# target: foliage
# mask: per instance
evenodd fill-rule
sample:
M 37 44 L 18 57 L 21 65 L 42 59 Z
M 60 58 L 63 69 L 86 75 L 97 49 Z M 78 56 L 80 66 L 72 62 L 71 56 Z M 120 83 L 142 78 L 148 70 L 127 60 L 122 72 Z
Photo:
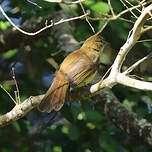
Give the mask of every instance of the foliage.
M 55 124 L 43 129 L 43 127 L 38 133 L 34 134 L 34 130 L 39 124 L 40 119 L 45 122 L 51 117 L 51 114 L 47 115 L 42 114 L 35 109 L 22 119 L 0 130 L 0 152 L 26 152 L 30 151 L 45 152 L 91 152 L 132 152 L 130 151 L 139 152 L 143 151 L 146 152 L 151 152 L 144 144 L 139 144 L 138 139 L 130 137 L 115 126 L 103 115 L 93 109 L 94 101 L 89 99 L 80 103 L 75 102 L 70 105 L 65 105 L 61 112 L 62 116 L 66 118 L 69 121 L 63 124 L 64 120 L 59 123 Z M 0 56 L 0 81 L 8 92 L 9 91 L 13 96 L 15 87 L 11 82 L 12 78 L 11 66 L 15 67 L 16 78 L 19 84 L 21 100 L 23 101 L 26 98 L 32 95 L 36 95 L 44 93 L 53 77 L 55 70 L 53 67 L 48 64 L 47 60 L 52 54 L 57 52 L 59 49 L 53 37 L 49 36 L 40 39 L 30 45 L 21 44 L 19 48 L 13 49 Z M 16 24 L 20 24 L 30 19 L 42 16 L 44 17 L 50 15 L 54 12 L 62 10 L 70 15 L 75 15 L 82 14 L 82 11 L 79 5 L 70 9 L 68 5 L 62 5 L 54 3 L 50 3 L 42 0 L 35 1 L 38 5 L 42 7 L 41 9 L 33 5 L 27 1 L 9 0 L 5 0 L 4 5 L 7 13 Z M 152 103 L 150 92 L 144 92 L 137 90 L 118 86 L 112 89 L 118 98 L 127 108 L 131 109 L 139 115 L 151 121 L 151 115 L 148 111 L 147 106 L 144 102 Z M 131 29 L 133 24 L 118 19 L 107 26 L 102 35 L 111 45 L 113 49 L 112 53 L 114 56 L 127 38 L 128 33 Z M 84 7 L 91 10 L 91 17 L 102 17 L 103 14 L 110 14 L 110 9 L 106 1 L 96 0 L 86 0 Z M 79 41 L 83 40 L 92 34 L 91 30 L 85 20 L 78 20 L 73 23 L 75 28 L 72 33 L 77 40 Z M 10 110 L 14 106 L 12 102 L 2 89 L 0 92 L 0 102 L 1 100 L 0 113 L 2 114 Z M 149 51 L 151 42 L 138 43 L 133 51 L 139 52 L 139 56 L 143 56 Z M 112 5 L 116 13 L 124 9 L 124 6 L 118 1 L 112 0 Z M 4 32 L 11 27 L 6 21 L 2 20 L 0 23 L 0 30 Z M 91 21 L 92 25 L 95 27 L 96 31 L 100 29 L 103 24 L 103 21 Z M 60 64 L 64 57 L 64 53 L 61 52 L 54 56 L 54 59 Z M 148 79 L 147 74 L 151 72 L 150 70 L 142 69 L 147 72 L 141 75 Z M 130 21 L 131 18 L 129 13 L 124 16 Z M 129 1 L 135 4 L 135 0 Z M 148 38 L 148 34 L 144 36 Z

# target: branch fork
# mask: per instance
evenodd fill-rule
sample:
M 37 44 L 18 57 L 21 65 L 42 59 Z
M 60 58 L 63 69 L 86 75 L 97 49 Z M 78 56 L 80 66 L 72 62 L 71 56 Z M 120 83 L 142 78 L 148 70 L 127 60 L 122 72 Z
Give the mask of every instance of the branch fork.
M 149 58 L 150 55 L 149 55 L 142 59 L 138 61 L 125 71 L 121 73 L 121 69 L 124 61 L 125 61 L 126 56 L 128 53 L 136 43 L 141 36 L 144 30 L 144 25 L 147 19 L 149 18 L 152 11 L 152 4 L 151 4 L 145 8 L 141 13 L 141 14 L 136 21 L 132 30 L 131 31 L 129 36 L 125 44 L 121 47 L 119 52 L 112 66 L 109 76 L 105 79 L 91 86 L 90 91 L 92 93 L 94 93 L 106 87 L 112 88 L 113 86 L 117 84 L 121 84 L 127 86 L 139 89 L 144 90 L 152 91 L 152 83 L 131 78 L 128 76 L 129 72 L 130 72 L 138 66 L 136 65 L 138 65 L 144 61 Z

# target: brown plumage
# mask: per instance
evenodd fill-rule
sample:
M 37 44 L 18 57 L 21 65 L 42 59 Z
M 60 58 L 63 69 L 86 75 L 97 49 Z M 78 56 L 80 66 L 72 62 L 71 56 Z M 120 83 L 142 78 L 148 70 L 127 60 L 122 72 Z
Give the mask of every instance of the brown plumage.
M 99 57 L 99 51 L 103 51 L 103 42 L 100 36 L 98 35 L 94 35 L 87 39 L 84 43 L 81 48 L 69 54 L 64 60 L 61 65 L 59 70 L 57 71 L 52 83 L 52 84 L 46 93 L 45 96 L 39 106 L 39 110 L 43 112 L 50 112 L 53 110 L 57 111 L 61 109 L 64 104 L 65 99 L 67 90 L 69 87 L 74 88 L 72 87 L 83 86 L 91 82 L 96 72 L 96 64 L 98 63 Z

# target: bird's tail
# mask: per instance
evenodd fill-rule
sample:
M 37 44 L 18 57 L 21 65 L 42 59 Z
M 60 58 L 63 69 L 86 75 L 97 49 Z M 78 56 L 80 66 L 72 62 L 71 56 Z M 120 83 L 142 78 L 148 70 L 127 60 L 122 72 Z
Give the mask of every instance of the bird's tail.
M 52 111 L 52 110 L 59 111 L 62 107 L 64 104 L 65 99 L 67 90 L 69 85 L 69 83 L 66 79 L 64 74 L 62 72 L 58 71 L 56 74 L 56 75 L 52 83 L 52 84 L 46 93 L 39 106 L 38 109 L 43 112 L 48 112 L 48 113 Z

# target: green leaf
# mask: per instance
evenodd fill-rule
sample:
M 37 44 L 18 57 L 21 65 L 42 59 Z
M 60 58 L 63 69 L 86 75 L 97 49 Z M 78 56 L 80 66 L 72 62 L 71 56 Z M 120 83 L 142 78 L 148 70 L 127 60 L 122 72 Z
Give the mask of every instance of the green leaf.
M 80 106 L 76 107 L 71 107 L 71 109 L 74 120 L 78 119 L 78 116 L 81 112 Z
M 4 22 L 5 21 L 0 21 L 0 30 L 4 31 L 10 27 L 10 23 L 6 21 Z
M 87 0 L 83 3 L 87 6 L 90 7 L 95 4 L 95 1 L 93 0 Z
M 85 117 L 85 112 L 80 112 L 77 117 L 78 120 L 82 120 L 85 119 L 86 115 Z
M 19 51 L 16 49 L 12 49 L 14 50 L 9 50 L 8 52 L 4 53 L 3 57 L 4 55 L 4 58 L 9 59 L 16 55 L 16 53 Z
M 98 29 L 101 29 L 103 26 L 105 22 L 101 20 L 99 22 Z
M 88 127 L 90 129 L 95 129 L 97 127 L 92 123 L 88 122 L 86 125 L 86 127 Z
M 14 122 L 13 125 L 15 128 L 17 132 L 21 132 L 21 130 L 20 126 L 18 122 Z
M 53 148 L 53 152 L 62 152 L 62 147 L 58 146 L 54 146 Z
M 3 88 L 9 92 L 13 89 L 12 88 L 9 84 L 5 83 L 3 84 Z
M 80 135 L 80 131 L 79 130 L 76 126 L 72 126 L 69 130 L 69 134 L 68 134 L 70 139 L 73 140 L 77 140 L 78 139 Z
M 143 45 L 148 48 L 151 48 L 151 43 L 147 42 L 144 42 Z
M 99 145 L 105 150 L 103 151 L 110 152 L 116 152 L 118 147 L 121 146 L 120 144 L 119 146 L 119 142 L 116 142 L 118 141 L 113 140 L 112 136 L 108 136 L 110 135 L 105 132 L 104 131 L 101 135 L 100 137 L 99 135 Z
M 67 126 L 63 126 L 61 129 L 62 133 L 67 134 L 69 133 L 69 128 Z
M 132 108 L 135 104 L 136 103 L 127 99 L 126 98 L 123 102 L 123 105 L 129 109 L 131 110 Z
M 109 7 L 107 3 L 103 2 L 98 2 L 93 5 L 89 7 L 96 13 L 107 14 L 109 11 Z
M 88 111 L 85 113 L 87 121 L 92 122 L 97 122 L 101 121 L 103 117 L 102 116 L 99 112 L 95 111 Z

